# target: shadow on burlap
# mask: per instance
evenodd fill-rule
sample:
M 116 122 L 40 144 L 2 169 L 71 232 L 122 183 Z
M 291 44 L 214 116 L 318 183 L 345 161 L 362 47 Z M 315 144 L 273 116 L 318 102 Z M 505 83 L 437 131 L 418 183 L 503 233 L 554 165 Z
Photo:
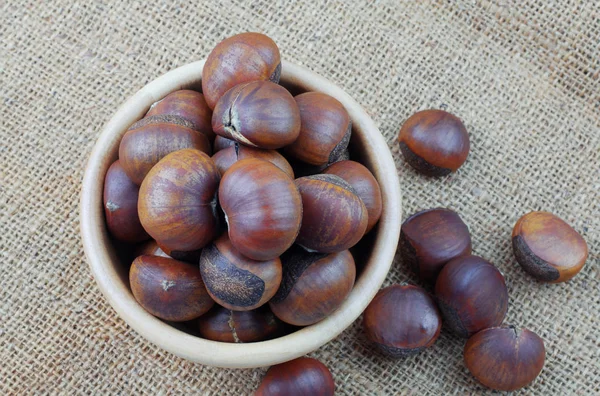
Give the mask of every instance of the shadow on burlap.
M 471 227 L 475 253 L 493 261 L 504 272 L 510 293 L 510 306 L 506 321 L 537 331 L 546 341 L 547 363 L 541 375 L 524 393 L 546 395 L 600 393 L 600 75 L 600 8 L 591 1 L 535 1 L 385 2 L 353 3 L 330 1 L 312 6 L 299 3 L 257 1 L 243 5 L 230 2 L 136 2 L 114 5 L 103 2 L 28 2 L 16 0 L 0 4 L 0 225 L 0 280 L 0 392 L 7 395 L 38 392 L 162 394 L 166 393 L 249 394 L 257 385 L 264 370 L 222 370 L 184 361 L 153 346 L 122 322 L 100 293 L 85 262 L 78 231 L 78 200 L 83 169 L 99 130 L 121 103 L 147 82 L 173 68 L 201 58 L 222 38 L 246 30 L 265 32 L 275 39 L 286 59 L 309 67 L 341 86 L 368 110 L 390 145 L 402 181 L 404 218 L 418 209 L 446 206 L 457 210 Z M 340 394 L 417 394 L 478 393 L 485 390 L 472 379 L 462 363 L 462 341 L 444 332 L 434 347 L 406 361 L 390 361 L 372 354 L 364 345 L 358 321 L 335 340 L 311 354 L 331 368 Z M 580 275 L 566 284 L 544 286 L 522 273 L 511 254 L 510 235 L 515 220 L 529 210 L 548 210 L 562 217 L 584 236 L 590 247 L 590 259 Z M 462 117 L 472 137 L 472 152 L 466 165 L 457 173 L 439 180 L 417 176 L 401 159 L 395 139 L 401 123 L 413 112 L 427 108 L 442 108 Z M 385 284 L 416 280 L 397 258 Z

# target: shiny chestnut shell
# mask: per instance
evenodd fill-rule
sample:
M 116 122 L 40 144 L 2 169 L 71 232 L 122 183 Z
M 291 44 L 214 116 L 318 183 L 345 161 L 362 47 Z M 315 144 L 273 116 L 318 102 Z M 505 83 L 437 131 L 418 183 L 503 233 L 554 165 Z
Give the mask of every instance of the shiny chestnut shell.
M 165 257 L 143 255 L 136 258 L 133 262 L 130 269 L 129 278 L 132 292 L 136 300 L 151 314 L 165 320 L 178 322 L 192 320 L 207 312 L 214 304 L 206 289 L 197 266 Z
M 588 257 L 588 247 L 582 236 L 563 220 L 548 212 L 531 212 L 520 218 L 513 229 L 512 238 L 513 251 L 517 260 L 524 270 L 536 279 L 546 282 L 555 283 L 567 281 L 581 271 Z
M 447 112 L 440 110 L 424 110 L 414 114 L 406 120 L 401 129 L 398 138 L 400 149 L 408 163 L 419 172 L 429 176 L 443 176 L 455 171 L 466 161 L 470 148 L 470 139 L 465 127 L 459 118 Z
M 525 387 L 535 380 L 543 368 L 545 361 L 545 349 L 543 340 L 536 334 L 526 329 L 518 329 L 512 326 L 504 326 L 485 329 L 470 337 L 464 348 L 464 358 L 466 366 L 476 379 L 484 385 L 495 390 L 512 391 Z
M 285 325 L 277 319 L 267 306 L 248 311 L 232 311 L 216 304 L 208 313 L 203 315 L 198 319 L 197 324 L 199 335 L 203 338 L 215 341 L 231 343 L 245 343 L 262 341 L 273 338 L 283 333 Z
M 450 261 L 441 271 L 437 279 L 435 287 L 435 295 L 446 325 L 458 335 L 466 338 L 486 328 L 498 326 L 503 322 L 508 306 L 508 293 L 504 278 L 498 269 L 486 260 L 476 256 L 463 256 Z
M 219 43 L 209 54 L 202 71 L 202 89 L 209 107 L 213 110 L 217 102 L 224 93 L 238 84 L 258 80 L 268 80 L 278 84 L 280 78 L 281 68 L 280 52 L 274 41 L 267 36 L 259 33 L 248 32 L 232 36 Z
M 254 396 L 330 396 L 334 395 L 335 389 L 335 385 L 332 374 L 327 367 L 316 359 L 303 357 L 288 362 L 273 366 L 268 370 Z
M 254 158 L 267 161 L 275 165 L 284 172 L 292 179 L 294 179 L 294 173 L 292 168 L 285 158 L 280 153 L 275 150 L 267 150 L 245 146 L 235 143 L 235 145 L 221 150 L 214 154 L 212 158 L 222 176 L 236 161 L 248 158 Z

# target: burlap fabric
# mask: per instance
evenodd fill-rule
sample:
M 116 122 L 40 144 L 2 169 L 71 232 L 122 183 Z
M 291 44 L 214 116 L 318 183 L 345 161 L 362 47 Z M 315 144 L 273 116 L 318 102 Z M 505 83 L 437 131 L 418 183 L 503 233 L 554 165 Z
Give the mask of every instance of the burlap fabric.
M 129 328 L 116 314 L 99 292 L 85 261 L 78 229 L 78 201 L 84 164 L 103 125 L 123 101 L 149 81 L 171 69 L 206 56 L 218 40 L 241 31 L 261 31 L 274 38 L 286 59 L 303 65 L 336 82 L 363 105 L 381 129 L 395 157 L 402 184 L 404 216 L 423 208 L 447 206 L 457 210 L 471 227 L 475 252 L 496 264 L 505 275 L 510 294 L 510 306 L 506 321 L 534 330 L 545 339 L 548 360 L 540 377 L 522 393 L 549 395 L 600 394 L 600 5 L 595 1 L 425 1 L 325 2 L 314 4 L 280 1 L 228 2 L 92 2 L 8 0 L 0 3 L 0 250 L 0 394 L 53 393 L 76 394 L 249 394 L 257 385 L 265 370 L 224 370 L 191 363 L 158 349 Z M 335 340 L 312 354 L 332 370 L 340 394 L 471 394 L 485 391 L 469 374 L 462 362 L 463 341 L 444 332 L 434 347 L 406 361 L 387 360 L 371 353 L 365 345 L 359 320 Z M 524 212 L 542 209 L 557 213 L 583 235 L 590 247 L 590 257 L 583 271 L 573 281 L 558 285 L 539 284 L 523 273 L 512 256 L 510 240 L 511 227 Z M 456 174 L 436 180 L 419 176 L 402 161 L 395 138 L 402 122 L 415 111 L 427 108 L 443 108 L 463 118 L 472 138 L 472 152 L 465 166 Z M 417 281 L 397 259 L 385 284 Z

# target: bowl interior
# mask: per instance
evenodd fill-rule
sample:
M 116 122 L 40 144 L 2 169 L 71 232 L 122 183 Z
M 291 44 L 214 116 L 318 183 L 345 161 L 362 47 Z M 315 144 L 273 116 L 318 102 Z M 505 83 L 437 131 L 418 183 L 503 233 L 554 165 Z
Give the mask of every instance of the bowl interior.
M 224 367 L 256 367 L 272 365 L 301 356 L 321 346 L 339 334 L 356 319 L 372 299 L 386 276 L 394 256 L 399 236 L 401 219 L 400 190 L 396 169 L 386 143 L 371 119 L 357 103 L 339 88 L 325 79 L 301 67 L 284 61 L 280 83 L 294 94 L 307 91 L 319 91 L 329 94 L 342 102 L 352 118 L 353 134 L 350 144 L 351 157 L 367 166 L 373 173 L 381 186 L 383 202 L 383 210 L 380 222 L 352 251 L 357 264 L 357 278 L 354 289 L 341 307 L 326 319 L 314 325 L 303 328 L 288 335 L 267 341 L 244 344 L 230 344 L 206 340 L 195 336 L 185 325 L 171 325 L 147 313 L 135 300 L 129 289 L 128 272 L 131 256 L 129 247 L 110 239 L 105 226 L 102 198 L 104 176 L 110 164 L 117 159 L 120 140 L 129 126 L 143 116 L 154 102 L 174 91 L 187 88 L 200 90 L 203 61 L 198 61 L 174 70 L 148 84 L 122 106 L 106 125 L 91 154 L 85 173 L 81 197 L 81 234 L 87 258 L 97 283 L 109 302 L 122 318 L 139 333 L 158 346 L 187 359 L 209 365 Z

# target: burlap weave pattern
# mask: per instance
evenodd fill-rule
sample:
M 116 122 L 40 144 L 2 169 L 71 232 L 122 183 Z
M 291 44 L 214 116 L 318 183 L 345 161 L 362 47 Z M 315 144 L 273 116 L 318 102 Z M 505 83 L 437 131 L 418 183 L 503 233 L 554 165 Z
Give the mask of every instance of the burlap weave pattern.
M 404 217 L 422 208 L 448 206 L 458 211 L 471 228 L 475 252 L 496 264 L 505 275 L 511 297 L 507 321 L 536 331 L 546 341 L 547 363 L 540 377 L 523 394 L 600 394 L 600 6 L 597 1 L 536 0 L 532 1 L 398 1 L 304 3 L 279 1 L 228 2 L 94 2 L 8 0 L 0 4 L 0 394 L 54 393 L 75 394 L 250 394 L 265 370 L 223 370 L 187 362 L 155 347 L 125 325 L 101 295 L 85 262 L 78 227 L 78 200 L 84 165 L 102 126 L 124 100 L 149 81 L 171 69 L 206 56 L 218 40 L 241 31 L 261 31 L 274 38 L 286 59 L 306 66 L 345 88 L 371 115 L 390 144 L 402 181 Z M 358 321 L 335 340 L 312 354 L 331 368 L 340 394 L 471 394 L 485 391 L 469 374 L 462 362 L 462 341 L 444 332 L 434 347 L 406 361 L 390 361 L 368 352 Z M 574 226 L 588 242 L 591 256 L 582 272 L 569 283 L 557 285 L 539 284 L 523 273 L 512 256 L 510 238 L 511 227 L 524 212 L 541 209 L 554 212 Z M 402 161 L 395 139 L 400 125 L 411 113 L 424 108 L 443 108 L 463 118 L 472 138 L 472 152 L 465 166 L 456 174 L 440 179 L 421 178 Z M 398 259 L 385 284 L 416 280 Z

